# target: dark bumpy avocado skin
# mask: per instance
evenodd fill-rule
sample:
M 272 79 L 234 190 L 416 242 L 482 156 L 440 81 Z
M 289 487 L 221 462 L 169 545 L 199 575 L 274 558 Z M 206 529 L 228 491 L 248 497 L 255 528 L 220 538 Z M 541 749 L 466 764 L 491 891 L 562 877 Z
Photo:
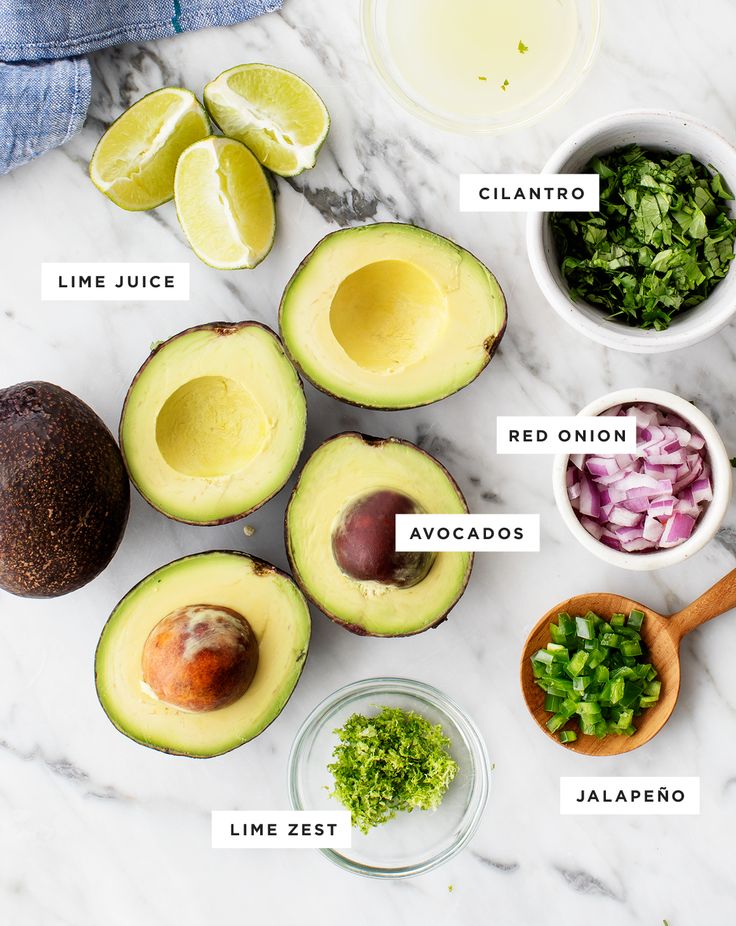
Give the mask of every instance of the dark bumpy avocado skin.
M 129 483 L 117 443 L 101 419 L 80 399 L 54 384 L 30 381 L 0 390 L 0 587 L 18 596 L 39 598 L 56 597 L 78 589 L 99 574 L 111 560 L 121 540 L 129 510 Z

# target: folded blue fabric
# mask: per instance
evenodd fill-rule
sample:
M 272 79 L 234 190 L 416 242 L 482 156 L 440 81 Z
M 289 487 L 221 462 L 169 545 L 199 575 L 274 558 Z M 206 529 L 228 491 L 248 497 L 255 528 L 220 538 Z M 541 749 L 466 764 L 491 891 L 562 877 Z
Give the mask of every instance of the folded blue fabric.
M 132 42 L 138 43 L 206 27 L 231 25 L 280 8 L 284 0 L 246 0 L 218 3 L 214 0 L 42 0 L 0 0 L 0 174 L 5 173 L 67 140 L 79 130 L 84 122 L 90 98 L 90 69 L 84 55 L 109 46 Z

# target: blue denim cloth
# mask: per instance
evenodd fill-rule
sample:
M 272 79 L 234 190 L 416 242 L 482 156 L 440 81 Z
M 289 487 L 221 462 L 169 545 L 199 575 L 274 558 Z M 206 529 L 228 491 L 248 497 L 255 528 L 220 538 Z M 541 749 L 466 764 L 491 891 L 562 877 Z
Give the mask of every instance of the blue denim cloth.
M 90 97 L 90 70 L 85 55 L 99 49 L 128 42 L 138 43 L 174 35 L 179 32 L 215 26 L 231 25 L 280 8 L 284 0 L 243 0 L 219 3 L 215 0 L 0 0 L 0 174 L 5 173 L 69 139 L 80 129 L 84 122 Z

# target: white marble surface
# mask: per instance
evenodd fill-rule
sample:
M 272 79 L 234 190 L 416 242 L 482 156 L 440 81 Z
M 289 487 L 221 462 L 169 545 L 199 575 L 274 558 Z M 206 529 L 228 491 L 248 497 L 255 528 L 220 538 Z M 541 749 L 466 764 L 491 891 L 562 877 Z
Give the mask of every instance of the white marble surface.
M 358 28 L 358 0 L 286 0 L 283 12 L 242 26 L 99 54 L 94 61 L 95 89 L 88 126 L 69 146 L 0 180 L 0 383 L 37 378 L 58 382 L 86 399 L 114 429 L 126 387 L 153 342 L 194 323 L 252 317 L 274 325 L 279 294 L 296 264 L 325 232 L 364 220 L 411 220 L 457 239 L 494 268 L 509 298 L 510 326 L 497 358 L 475 385 L 435 407 L 394 414 L 354 410 L 309 389 L 309 448 L 345 426 L 417 440 L 448 465 L 476 511 L 539 511 L 543 520 L 543 551 L 540 555 L 479 556 L 468 593 L 442 628 L 410 640 L 359 640 L 315 613 L 312 652 L 301 683 L 279 720 L 260 739 L 222 758 L 200 762 L 158 755 L 119 736 L 96 703 L 92 655 L 102 625 L 115 602 L 144 574 L 179 555 L 216 547 L 244 548 L 285 566 L 281 534 L 285 491 L 249 520 L 258 530 L 247 540 L 240 524 L 203 530 L 170 523 L 135 496 L 127 535 L 111 567 L 87 588 L 57 601 L 35 602 L 0 594 L 0 919 L 13 926 L 187 926 L 260 921 L 275 924 L 469 923 L 624 926 L 697 926 L 735 921 L 736 897 L 731 831 L 736 817 L 736 618 L 727 615 L 685 642 L 682 701 L 665 732 L 644 749 L 623 759 L 589 760 L 568 754 L 536 731 L 519 696 L 517 672 L 521 644 L 537 615 L 568 595 L 594 589 L 621 591 L 665 611 L 686 603 L 735 565 L 736 521 L 732 513 L 715 542 L 685 566 L 652 575 L 628 574 L 602 564 L 577 547 L 553 509 L 548 457 L 496 458 L 493 449 L 496 413 L 570 413 L 606 390 L 635 383 L 675 390 L 711 413 L 731 451 L 736 454 L 736 421 L 733 416 L 736 329 L 680 355 L 637 358 L 605 351 L 565 328 L 540 296 L 527 265 L 521 216 L 460 216 L 456 209 L 457 174 L 462 171 L 534 171 L 567 134 L 594 117 L 622 108 L 647 105 L 688 110 L 735 138 L 736 8 L 731 0 L 607 0 L 602 53 L 575 100 L 531 129 L 495 139 L 451 137 L 413 120 L 391 102 L 365 60 Z M 210 76 L 243 60 L 263 60 L 293 68 L 319 88 L 333 116 L 333 129 L 316 170 L 278 186 L 279 235 L 272 255 L 254 272 L 219 274 L 193 260 L 190 304 L 42 304 L 39 299 L 39 260 L 191 260 L 170 204 L 150 214 L 123 214 L 101 197 L 86 178 L 86 163 L 103 126 L 138 96 L 165 83 L 185 84 L 199 93 Z M 358 879 L 331 867 L 317 852 L 213 852 L 209 847 L 209 810 L 286 807 L 286 755 L 300 721 L 322 697 L 349 680 L 378 674 L 410 675 L 444 688 L 478 719 L 497 769 L 481 831 L 467 851 L 444 868 L 419 879 L 391 884 Z M 560 774 L 653 774 L 702 776 L 703 804 L 700 818 L 559 818 L 558 781 Z

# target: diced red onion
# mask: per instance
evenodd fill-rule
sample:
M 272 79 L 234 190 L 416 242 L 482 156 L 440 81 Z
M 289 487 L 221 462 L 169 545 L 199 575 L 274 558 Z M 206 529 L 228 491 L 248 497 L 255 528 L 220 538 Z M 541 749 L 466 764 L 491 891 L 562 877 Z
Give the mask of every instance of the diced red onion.
M 637 451 L 633 454 L 601 455 L 574 455 L 570 457 L 567 475 L 568 498 L 588 533 L 612 549 L 635 553 L 651 552 L 676 546 L 688 540 L 705 508 L 713 499 L 712 480 L 705 439 L 690 424 L 666 409 L 649 404 L 614 407 L 602 414 L 611 417 L 630 416 L 637 420 Z
M 585 467 L 590 474 L 596 477 L 605 476 L 611 476 L 620 472 L 620 468 L 617 463 L 615 457 L 590 457 L 586 460 Z
M 660 547 L 665 548 L 673 547 L 687 540 L 691 535 L 696 523 L 694 518 L 687 515 L 676 512 L 670 517 L 665 525 L 664 530 L 659 542 Z
M 600 505 L 599 492 L 593 481 L 583 475 L 581 482 L 580 509 L 581 514 L 594 518 L 600 518 Z

